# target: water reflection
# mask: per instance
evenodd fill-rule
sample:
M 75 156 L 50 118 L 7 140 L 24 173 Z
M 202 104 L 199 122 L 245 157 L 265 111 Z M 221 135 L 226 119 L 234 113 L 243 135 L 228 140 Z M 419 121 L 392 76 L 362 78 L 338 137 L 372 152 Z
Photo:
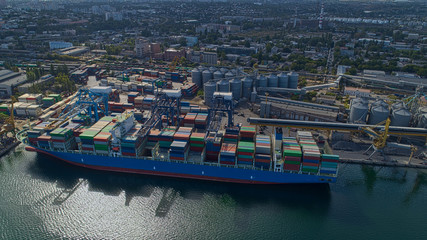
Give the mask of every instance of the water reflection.
M 427 174 L 424 172 L 418 171 L 412 187 L 408 193 L 405 197 L 403 201 L 404 204 L 409 204 L 411 200 L 415 197 L 420 190 L 422 185 L 427 185 Z
M 29 164 L 27 171 L 32 177 L 43 181 L 55 183 L 62 191 L 56 195 L 53 204 L 63 204 L 79 187 L 87 185 L 87 189 L 91 192 L 100 192 L 109 196 L 118 196 L 124 192 L 126 197 L 124 205 L 128 206 L 135 196 L 149 198 L 155 189 L 161 189 L 162 195 L 159 203 L 155 207 L 155 215 L 161 217 L 166 216 L 176 200 L 180 198 L 191 200 L 202 200 L 207 195 L 213 195 L 221 205 L 247 208 L 256 205 L 276 204 L 281 207 L 306 210 L 324 216 L 328 213 L 330 202 L 330 189 L 328 184 L 274 185 L 246 185 L 192 180 L 140 175 L 104 172 L 81 168 L 64 163 L 50 157 L 38 154 L 35 160 Z

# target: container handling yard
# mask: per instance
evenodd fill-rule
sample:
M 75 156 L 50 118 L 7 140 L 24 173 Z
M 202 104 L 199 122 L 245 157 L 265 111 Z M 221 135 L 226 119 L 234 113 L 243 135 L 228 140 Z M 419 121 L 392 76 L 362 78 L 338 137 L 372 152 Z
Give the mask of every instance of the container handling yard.
M 122 74 L 121 79 L 111 77 L 97 81 L 92 79 L 88 86 L 82 87 L 74 94 L 63 99 L 60 94 L 51 94 L 44 98 L 40 95 L 24 94 L 14 106 L 2 105 L 0 110 L 9 114 L 13 112 L 18 116 L 31 117 L 35 120 L 17 134 L 17 139 L 28 145 L 27 150 L 46 154 L 75 165 L 94 169 L 230 182 L 264 184 L 291 183 L 315 183 L 336 182 L 339 163 L 349 163 L 426 168 L 423 148 L 413 143 L 426 140 L 427 132 L 423 125 L 425 116 L 417 110 L 416 127 L 409 127 L 414 122 L 410 108 L 424 95 L 420 89 L 409 99 L 412 105 L 402 102 L 393 104 L 391 114 L 386 101 L 377 100 L 372 103 L 365 98 L 353 98 L 349 110 L 322 104 L 286 99 L 284 95 L 298 92 L 301 99 L 309 91 L 333 88 L 343 84 L 343 75 L 331 83 L 310 86 L 298 89 L 299 74 L 295 73 L 272 73 L 267 77 L 255 73 L 250 75 L 239 69 L 196 68 L 191 71 L 191 78 L 179 73 L 160 74 L 156 71 L 140 69 L 131 69 Z M 203 88 L 203 101 L 194 95 Z M 393 156 L 393 148 L 404 154 Z M 328 121 L 327 116 L 333 116 L 333 121 Z M 366 149 L 359 148 L 366 145 Z

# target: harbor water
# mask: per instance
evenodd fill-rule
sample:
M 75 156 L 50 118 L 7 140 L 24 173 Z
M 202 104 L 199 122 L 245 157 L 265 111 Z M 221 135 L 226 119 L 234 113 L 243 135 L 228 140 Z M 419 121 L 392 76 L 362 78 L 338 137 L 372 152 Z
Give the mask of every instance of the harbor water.
M 116 173 L 103 172 L 75 167 L 46 156 L 25 150 L 21 145 L 0 159 L 0 239 L 176 239 L 389 239 L 427 239 L 426 217 L 427 207 L 427 172 L 423 170 L 353 165 L 341 165 L 337 183 L 328 185 L 296 185 L 264 186 L 244 185 Z

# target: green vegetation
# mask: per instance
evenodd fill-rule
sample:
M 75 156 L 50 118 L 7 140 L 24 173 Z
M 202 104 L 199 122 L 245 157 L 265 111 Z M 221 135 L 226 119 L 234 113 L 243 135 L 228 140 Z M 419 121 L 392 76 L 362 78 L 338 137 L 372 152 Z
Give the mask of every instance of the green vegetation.
M 108 45 L 105 50 L 106 50 L 108 55 L 116 55 L 120 54 L 121 50 L 122 52 L 122 47 L 117 45 Z
M 63 73 L 59 73 L 57 77 L 55 77 L 55 81 L 53 87 L 52 85 L 52 89 L 55 91 L 53 92 L 60 92 L 71 93 L 77 90 L 75 83 L 69 79 L 68 75 L 67 75 Z

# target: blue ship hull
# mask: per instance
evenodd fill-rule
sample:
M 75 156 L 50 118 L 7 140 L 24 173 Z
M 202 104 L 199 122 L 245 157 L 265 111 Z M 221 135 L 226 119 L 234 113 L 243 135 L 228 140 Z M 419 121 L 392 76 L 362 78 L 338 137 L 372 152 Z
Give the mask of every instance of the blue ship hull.
M 115 157 L 64 152 L 57 152 L 28 146 L 25 150 L 43 153 L 73 165 L 99 170 L 143 174 L 195 179 L 216 181 L 240 183 L 253 184 L 273 184 L 306 183 L 332 183 L 336 181 L 336 177 L 332 176 L 327 176 L 303 174 L 284 172 L 277 172 L 238 168 L 233 166 L 229 167 L 204 165 L 198 164 L 174 162 L 138 158 L 124 157 Z

